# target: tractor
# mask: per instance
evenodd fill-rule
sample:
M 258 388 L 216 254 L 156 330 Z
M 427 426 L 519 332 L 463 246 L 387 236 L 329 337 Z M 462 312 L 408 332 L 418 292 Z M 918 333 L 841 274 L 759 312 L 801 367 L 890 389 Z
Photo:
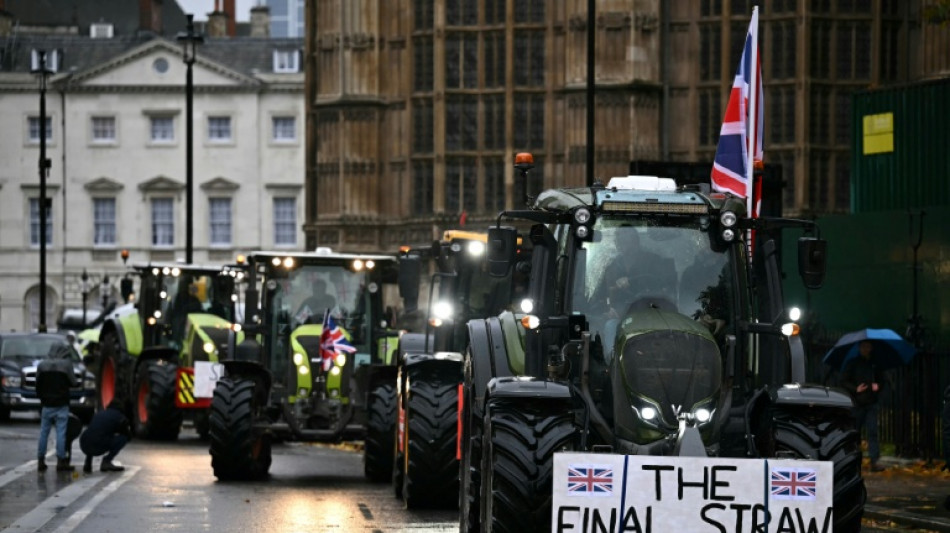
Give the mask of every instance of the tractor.
M 517 268 L 512 270 L 513 277 L 489 277 L 485 253 L 486 233 L 455 230 L 444 231 L 443 239 L 426 246 L 405 247 L 400 266 L 412 265 L 414 260 L 432 264 L 436 268 L 430 280 L 426 319 L 420 331 L 405 333 L 400 338 L 397 381 L 395 385 L 396 403 L 395 445 L 384 451 L 393 456 L 391 477 L 395 494 L 403 499 L 408 508 L 431 507 L 454 507 L 458 502 L 457 452 L 458 390 L 462 376 L 462 354 L 468 343 L 466 323 L 472 319 L 498 315 L 510 307 L 513 291 L 517 290 L 513 282 L 520 274 Z M 417 294 L 420 277 L 414 276 L 413 294 Z
M 266 478 L 272 459 L 272 443 L 287 441 L 332 442 L 365 437 L 367 422 L 367 401 L 376 386 L 395 381 L 394 355 L 398 334 L 393 328 L 393 310 L 384 306 L 386 288 L 397 280 L 395 256 L 337 253 L 325 247 L 312 252 L 254 252 L 248 255 L 248 287 L 245 292 L 245 339 L 230 350 L 227 358 L 222 361 L 211 404 L 210 427 L 210 455 L 214 475 L 222 481 Z
M 488 259 L 491 275 L 506 276 L 516 262 L 517 229 L 501 225 L 505 219 L 531 222 L 527 235 L 532 247 L 529 292 L 520 305 L 524 316 L 504 315 L 468 322 L 470 345 L 465 355 L 461 413 L 460 524 L 462 532 L 551 530 L 554 457 L 561 452 L 581 453 L 593 463 L 606 454 L 682 459 L 725 458 L 738 462 L 771 459 L 833 462 L 833 530 L 858 531 L 866 495 L 861 472 L 860 438 L 854 428 L 850 397 L 842 391 L 806 383 L 804 350 L 797 325 L 783 306 L 777 239 L 788 232 L 798 236 L 798 270 L 805 287 L 816 290 L 823 283 L 826 246 L 814 221 L 747 217 L 745 200 L 698 185 L 680 187 L 671 179 L 648 176 L 625 176 L 587 187 L 541 191 L 524 209 L 503 212 L 488 234 Z M 532 165 L 530 154 L 518 154 L 516 167 L 524 178 Z
M 184 418 L 191 418 L 201 438 L 207 437 L 210 389 L 203 395 L 195 390 L 195 367 L 216 362 L 227 347 L 231 336 L 243 337 L 235 323 L 236 287 L 245 275 L 240 265 L 193 265 L 178 263 L 143 263 L 132 265 L 120 283 L 125 303 L 107 313 L 99 330 L 96 369 L 97 408 L 106 408 L 114 399 L 121 402 L 132 423 L 135 435 L 140 438 L 171 440 L 177 439 Z

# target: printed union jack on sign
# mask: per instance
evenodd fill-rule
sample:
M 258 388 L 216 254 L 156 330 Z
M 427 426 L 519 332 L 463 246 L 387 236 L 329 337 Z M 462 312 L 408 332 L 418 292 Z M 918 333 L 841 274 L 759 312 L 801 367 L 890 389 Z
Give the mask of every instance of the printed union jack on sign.
M 594 465 L 571 465 L 568 467 L 567 486 L 568 495 L 600 496 L 608 496 L 613 494 L 613 470 L 611 467 Z
M 783 467 L 771 468 L 770 492 L 772 499 L 781 500 L 815 500 L 817 495 L 817 488 L 818 478 L 816 470 L 804 468 L 798 469 Z

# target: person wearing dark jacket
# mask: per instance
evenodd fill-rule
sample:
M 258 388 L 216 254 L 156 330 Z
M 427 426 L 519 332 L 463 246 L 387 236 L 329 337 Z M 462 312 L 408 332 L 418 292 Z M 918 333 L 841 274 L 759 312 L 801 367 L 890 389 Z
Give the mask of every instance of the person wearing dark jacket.
M 870 460 L 870 468 L 873 473 L 883 471 L 884 467 L 878 464 L 880 453 L 878 437 L 878 396 L 883 380 L 883 372 L 872 362 L 871 355 L 874 346 L 869 341 L 864 341 L 859 344 L 859 356 L 851 360 L 843 370 L 840 383 L 851 395 L 854 403 L 853 411 L 856 422 L 856 429 L 860 433 L 864 427 L 867 431 L 868 453 Z
M 37 453 L 38 461 L 38 469 L 41 473 L 47 469 L 45 459 L 49 435 L 54 424 L 56 428 L 57 471 L 71 471 L 69 450 L 67 450 L 67 433 L 69 413 L 70 388 L 76 384 L 72 363 L 68 350 L 57 350 L 37 366 L 36 390 L 41 402 L 41 423 Z
M 85 456 L 83 471 L 87 473 L 92 471 L 93 456 L 104 455 L 99 470 L 103 472 L 124 471 L 124 467 L 112 463 L 116 456 L 131 438 L 131 430 L 129 421 L 123 413 L 121 403 L 114 399 L 107 408 L 95 414 L 86 429 L 80 437 L 80 447 Z

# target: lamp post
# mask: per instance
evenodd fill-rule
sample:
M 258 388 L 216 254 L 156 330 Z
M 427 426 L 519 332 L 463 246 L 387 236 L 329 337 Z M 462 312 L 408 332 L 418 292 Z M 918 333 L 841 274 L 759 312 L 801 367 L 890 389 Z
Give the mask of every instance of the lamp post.
M 39 106 L 39 142 L 40 146 L 39 161 L 40 196 L 38 202 L 40 256 L 39 324 L 38 331 L 42 333 L 47 331 L 46 318 L 46 248 L 47 212 L 46 183 L 51 162 L 46 156 L 46 93 L 48 76 L 56 72 L 60 56 L 59 51 L 54 51 L 49 59 L 45 50 L 33 50 L 31 54 L 31 73 L 38 74 L 40 99 Z
M 197 45 L 203 43 L 203 36 L 195 32 L 193 18 L 193 14 L 186 14 L 187 23 L 185 32 L 179 32 L 176 40 L 182 44 L 183 52 L 183 59 L 186 65 L 186 160 L 186 263 L 191 264 L 193 260 L 193 71 L 192 67 L 195 62 Z
M 84 267 L 81 277 L 82 306 L 82 326 L 84 330 L 87 326 L 87 300 L 90 289 L 89 282 L 89 278 L 86 270 Z

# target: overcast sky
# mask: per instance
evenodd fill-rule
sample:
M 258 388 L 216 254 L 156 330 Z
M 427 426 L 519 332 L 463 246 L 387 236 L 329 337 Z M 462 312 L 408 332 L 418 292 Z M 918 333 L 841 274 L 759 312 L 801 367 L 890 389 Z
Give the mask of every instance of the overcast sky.
M 215 0 L 177 0 L 177 2 L 185 13 L 190 13 L 194 14 L 194 20 L 199 21 L 207 20 L 207 13 L 214 11 Z M 236 20 L 240 22 L 245 22 L 249 21 L 250 15 L 250 9 L 256 5 L 265 3 L 263 0 L 236 0 Z

